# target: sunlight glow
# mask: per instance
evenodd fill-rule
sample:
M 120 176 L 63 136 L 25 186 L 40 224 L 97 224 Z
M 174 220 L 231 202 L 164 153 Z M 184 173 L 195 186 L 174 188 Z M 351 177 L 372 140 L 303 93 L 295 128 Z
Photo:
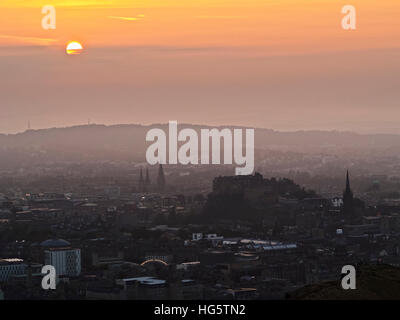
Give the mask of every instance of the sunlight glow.
M 70 42 L 69 42 L 66 48 L 66 53 L 69 55 L 74 55 L 79 54 L 81 53 L 83 49 L 82 45 L 78 42 L 74 41 Z

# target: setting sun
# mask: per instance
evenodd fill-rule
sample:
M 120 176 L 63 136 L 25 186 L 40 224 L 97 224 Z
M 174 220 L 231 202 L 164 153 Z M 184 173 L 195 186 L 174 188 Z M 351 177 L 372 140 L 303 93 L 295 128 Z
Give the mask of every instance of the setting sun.
M 78 42 L 74 41 L 73 42 L 69 42 L 66 48 L 66 53 L 69 55 L 76 55 L 81 53 L 83 49 L 82 45 Z

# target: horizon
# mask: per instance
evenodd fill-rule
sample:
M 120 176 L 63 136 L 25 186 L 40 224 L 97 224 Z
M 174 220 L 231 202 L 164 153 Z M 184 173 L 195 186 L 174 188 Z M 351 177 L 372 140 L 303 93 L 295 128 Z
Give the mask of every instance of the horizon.
M 400 135 L 400 131 L 397 133 L 371 132 L 360 132 L 348 130 L 324 129 L 311 129 L 283 130 L 273 129 L 273 128 L 245 126 L 230 124 L 208 125 L 209 124 L 196 123 L 178 122 L 178 127 L 191 126 L 206 128 L 252 128 L 256 130 L 262 130 L 271 131 L 277 133 L 297 133 L 301 132 L 316 133 L 321 132 L 328 133 L 351 134 L 366 136 L 371 135 L 392 135 L 396 136 Z M 22 131 L 8 133 L 0 132 L 0 135 L 7 136 L 14 136 L 36 131 L 57 130 L 78 128 L 87 127 L 107 127 L 130 126 L 152 127 L 159 126 L 168 126 L 168 122 L 162 123 L 151 123 L 147 124 L 141 123 L 111 123 L 113 124 L 97 123 L 94 122 L 92 123 L 73 124 L 65 126 L 46 127 L 40 128 L 28 128 Z
M 357 11 L 357 30 L 344 30 L 341 25 L 343 4 L 331 0 L 321 3 L 304 0 L 282 0 L 269 2 L 254 0 L 243 3 L 237 0 L 142 1 L 114 0 L 101 1 L 77 0 L 52 0 L 56 10 L 56 29 L 46 30 L 42 28 L 42 6 L 49 4 L 42 0 L 21 1 L 3 0 L 0 4 L 0 71 L 8 76 L 0 78 L 1 114 L 0 132 L 15 133 L 25 130 L 29 120 L 34 128 L 69 126 L 87 119 L 108 125 L 126 122 L 153 123 L 175 119 L 180 122 L 220 125 L 224 123 L 241 126 L 271 128 L 282 131 L 311 130 L 325 130 L 352 131 L 360 133 L 400 133 L 399 92 L 394 84 L 400 82 L 399 45 L 400 25 L 397 18 L 400 14 L 400 2 L 393 0 L 382 0 L 377 7 L 373 0 L 355 0 L 351 2 Z M 66 54 L 66 43 L 77 41 L 84 45 L 81 54 L 71 56 Z

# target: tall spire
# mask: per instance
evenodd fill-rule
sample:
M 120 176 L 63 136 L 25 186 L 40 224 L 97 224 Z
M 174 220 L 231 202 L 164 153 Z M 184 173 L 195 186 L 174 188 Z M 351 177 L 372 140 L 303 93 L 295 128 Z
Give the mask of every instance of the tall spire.
M 158 189 L 160 192 L 164 191 L 164 189 L 166 184 L 165 177 L 162 165 L 160 163 L 159 168 L 157 180 L 157 185 Z
M 347 169 L 346 178 L 346 187 L 344 192 L 343 193 L 343 213 L 348 216 L 353 214 L 354 213 L 353 200 L 353 193 L 350 187 L 350 184 L 349 173 Z
M 350 185 L 349 174 L 348 170 L 347 169 L 346 178 L 346 191 L 351 191 Z

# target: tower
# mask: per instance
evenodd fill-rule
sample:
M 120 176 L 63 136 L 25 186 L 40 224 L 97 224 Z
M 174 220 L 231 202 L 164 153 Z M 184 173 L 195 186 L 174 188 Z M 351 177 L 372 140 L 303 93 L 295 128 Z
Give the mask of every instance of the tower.
M 350 216 L 353 215 L 354 211 L 353 200 L 353 193 L 351 190 L 350 186 L 349 173 L 347 169 L 346 178 L 346 187 L 344 192 L 343 193 L 343 212 L 346 216 Z
M 44 250 L 45 264 L 54 266 L 57 272 L 57 276 L 60 275 L 75 276 L 79 276 L 81 272 L 81 250 L 77 248 L 72 248 L 70 243 L 64 240 L 60 239 L 52 239 L 41 242 L 41 246 Z
M 158 190 L 159 192 L 163 192 L 165 188 L 166 183 L 163 168 L 161 164 L 160 163 L 159 168 L 157 180 L 157 184 Z

